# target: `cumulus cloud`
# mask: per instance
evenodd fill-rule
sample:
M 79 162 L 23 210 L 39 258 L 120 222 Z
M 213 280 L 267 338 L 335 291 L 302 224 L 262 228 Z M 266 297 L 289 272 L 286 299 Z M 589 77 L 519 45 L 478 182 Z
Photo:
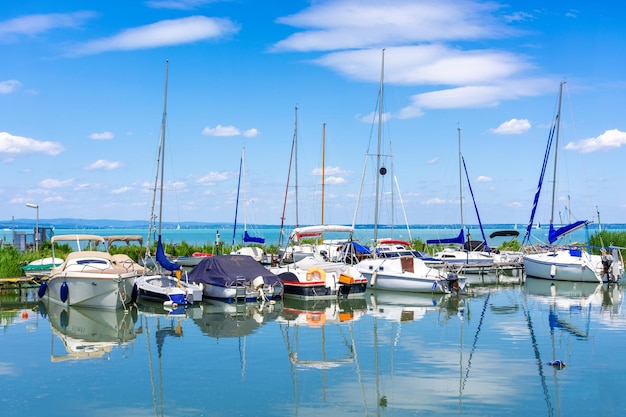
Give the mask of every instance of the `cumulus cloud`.
M 246 130 L 242 132 L 239 128 L 231 125 L 225 126 L 219 124 L 215 127 L 210 127 L 208 126 L 203 129 L 201 133 L 205 136 L 225 137 L 234 136 L 242 136 L 250 138 L 255 137 L 259 134 L 258 130 L 254 128 Z
M 108 131 L 103 131 L 105 132 L 97 133 L 93 133 L 88 136 L 90 139 L 97 140 L 110 140 L 114 138 L 114 134 L 113 133 Z
M 332 185 L 338 185 L 346 183 L 346 181 L 344 177 L 334 176 L 326 176 L 325 180 L 325 184 Z
M 13 135 L 7 132 L 0 132 L 0 153 L 15 155 L 41 153 L 49 155 L 57 155 L 64 151 L 63 147 L 59 142 L 44 141 L 40 141 L 30 138 Z
M 440 205 L 445 204 L 448 202 L 444 199 L 438 198 L 431 198 L 433 199 L 429 199 L 423 202 L 423 204 L 428 205 Z
M 206 176 L 200 177 L 197 181 L 198 183 L 208 185 L 212 185 L 216 183 L 225 181 L 231 178 L 233 174 L 229 172 L 209 172 Z
M 492 182 L 492 178 L 488 176 L 478 176 L 476 180 L 477 182 L 482 183 Z
M 617 129 L 611 129 L 613 130 L 608 130 L 596 137 L 582 140 L 575 142 L 569 142 L 564 149 L 578 151 L 581 153 L 589 153 L 599 151 L 607 151 L 613 149 L 619 148 L 623 145 L 626 145 L 626 132 L 623 132 Z
M 129 192 L 133 190 L 133 187 L 125 186 L 111 190 L 111 193 L 114 194 L 121 194 Z
M 20 89 L 22 85 L 19 81 L 15 80 L 6 80 L 1 82 L 0 83 L 0 94 L 9 94 L 15 92 Z
M 96 16 L 95 13 L 84 11 L 79 12 L 63 14 L 58 13 L 48 14 L 35 14 L 22 16 L 0 22 L 0 41 L 15 41 L 24 36 L 30 37 L 40 35 L 55 29 L 72 28 L 77 28 L 81 27 L 90 19 Z
M 211 18 L 203 16 L 191 16 L 184 18 L 160 21 L 155 23 L 139 27 L 127 29 L 110 37 L 89 41 L 79 45 L 72 52 L 77 55 L 83 55 L 94 54 L 111 51 L 127 51 L 158 48 L 159 47 L 188 44 L 204 40 L 222 38 L 239 32 L 239 26 L 230 20 L 223 18 Z
M 86 167 L 85 168 L 85 169 L 90 170 L 100 170 L 98 169 L 106 170 L 110 170 L 117 169 L 123 166 L 122 162 L 112 161 L 102 160 L 98 160 L 91 164 Z
M 515 134 L 521 134 L 527 132 L 531 127 L 531 123 L 526 119 L 514 119 L 504 122 L 496 128 L 490 130 L 491 133 L 498 134 L 508 135 Z
M 45 179 L 40 182 L 40 186 L 43 188 L 48 189 L 61 188 L 66 187 L 72 185 L 72 184 L 74 180 L 73 179 L 63 180 L 55 179 L 49 178 L 51 179 Z

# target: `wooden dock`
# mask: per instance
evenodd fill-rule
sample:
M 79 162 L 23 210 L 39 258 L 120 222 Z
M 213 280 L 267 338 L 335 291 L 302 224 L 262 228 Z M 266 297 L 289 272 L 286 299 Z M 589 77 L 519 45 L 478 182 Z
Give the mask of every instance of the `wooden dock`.
M 41 277 L 35 277 L 21 276 L 23 277 L 0 278 L 0 289 L 6 289 L 15 288 L 20 289 L 30 287 L 38 287 L 42 281 Z

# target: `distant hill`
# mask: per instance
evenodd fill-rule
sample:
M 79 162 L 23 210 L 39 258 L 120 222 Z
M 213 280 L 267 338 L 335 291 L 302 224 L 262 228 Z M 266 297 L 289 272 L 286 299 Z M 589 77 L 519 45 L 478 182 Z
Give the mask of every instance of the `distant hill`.
M 148 228 L 148 221 L 144 220 L 122 220 L 100 219 L 86 219 L 64 218 L 56 219 L 39 219 L 39 227 L 52 227 L 61 229 L 90 228 L 102 229 L 109 228 Z M 0 221 L 0 227 L 4 229 L 28 229 L 36 226 L 36 219 L 26 219 L 4 220 Z M 217 223 L 189 222 L 180 223 L 172 222 L 163 222 L 163 228 L 172 228 L 176 227 L 180 224 L 181 228 L 194 228 L 211 227 Z M 217 224 L 222 226 L 222 223 Z

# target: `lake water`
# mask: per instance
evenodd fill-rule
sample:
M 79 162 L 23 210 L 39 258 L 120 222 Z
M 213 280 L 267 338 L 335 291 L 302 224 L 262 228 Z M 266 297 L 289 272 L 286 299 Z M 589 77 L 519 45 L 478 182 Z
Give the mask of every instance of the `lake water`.
M 413 295 L 368 291 L 363 299 L 306 303 L 285 300 L 272 304 L 233 305 L 204 302 L 185 311 L 166 312 L 159 304 L 141 305 L 129 311 L 113 312 L 63 308 L 38 303 L 36 290 L 4 290 L 0 295 L 0 416 L 321 416 L 571 416 L 576 415 L 619 416 L 626 408 L 623 384 L 626 364 L 622 357 L 626 338 L 626 318 L 622 307 L 623 289 L 619 286 L 558 283 L 552 289 L 546 280 L 525 280 L 517 274 L 471 277 L 472 296 Z M 565 363 L 563 369 L 547 364 L 557 359 Z

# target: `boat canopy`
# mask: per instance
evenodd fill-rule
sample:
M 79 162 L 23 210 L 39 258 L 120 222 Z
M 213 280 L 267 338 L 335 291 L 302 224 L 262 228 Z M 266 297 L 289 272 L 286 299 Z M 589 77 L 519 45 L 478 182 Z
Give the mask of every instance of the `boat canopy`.
M 182 267 L 181 265 L 174 263 L 169 260 L 165 254 L 162 244 L 161 234 L 160 236 L 159 234 L 158 239 L 156 254 L 156 259 L 159 264 L 165 269 L 169 271 L 175 271 L 181 269 Z
M 300 237 L 309 236 L 315 236 L 323 233 L 330 232 L 353 233 L 355 229 L 351 226 L 337 225 L 317 225 L 313 226 L 308 226 L 295 228 L 290 235 L 290 239 L 297 242 Z
M 254 237 L 249 235 L 247 231 L 244 231 L 244 236 L 243 241 L 249 243 L 256 243 L 263 244 L 265 243 L 265 239 L 260 237 Z
M 492 232 L 489 236 L 490 238 L 501 237 L 515 237 L 519 236 L 519 231 L 515 230 L 500 230 L 502 231 L 498 231 Z
M 137 242 L 141 246 L 143 243 L 143 237 L 138 235 L 119 235 L 115 236 L 104 236 L 104 238 L 107 242 L 110 247 L 112 243 L 117 242 L 126 242 L 124 243 L 129 244 L 132 242 Z
M 548 237 L 551 244 L 558 240 L 561 237 L 576 230 L 589 224 L 589 221 L 585 220 L 581 220 L 565 226 L 555 229 L 551 223 L 550 226 Z
M 464 244 L 465 242 L 464 230 L 462 229 L 461 229 L 458 236 L 454 238 L 437 239 L 433 239 L 427 240 L 427 244 Z
M 195 283 L 209 284 L 226 287 L 236 284 L 237 280 L 242 278 L 247 282 L 261 276 L 266 284 L 270 285 L 274 285 L 280 282 L 278 276 L 270 271 L 251 257 L 246 255 L 217 255 L 202 259 L 188 274 L 189 280 Z

